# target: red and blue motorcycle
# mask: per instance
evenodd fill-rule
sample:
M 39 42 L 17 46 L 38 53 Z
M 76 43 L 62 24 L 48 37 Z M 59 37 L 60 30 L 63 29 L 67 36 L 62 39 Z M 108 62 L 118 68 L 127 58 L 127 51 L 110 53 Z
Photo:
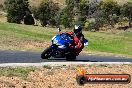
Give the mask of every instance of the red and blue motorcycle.
M 41 57 L 43 59 L 47 59 L 51 57 L 58 58 L 66 58 L 66 60 L 71 61 L 76 59 L 76 56 L 80 55 L 78 54 L 80 53 L 76 54 L 73 49 L 72 51 L 70 47 L 68 46 L 70 45 L 74 45 L 73 35 L 72 37 L 70 34 L 66 33 L 60 33 L 58 34 L 52 38 L 52 40 L 51 45 L 42 52 Z M 84 38 L 84 46 L 88 45 L 88 40 Z

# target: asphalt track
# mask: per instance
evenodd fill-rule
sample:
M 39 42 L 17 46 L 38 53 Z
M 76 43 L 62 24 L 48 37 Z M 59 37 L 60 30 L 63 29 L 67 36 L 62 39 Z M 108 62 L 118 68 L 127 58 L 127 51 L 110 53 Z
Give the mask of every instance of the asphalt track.
M 44 59 L 42 60 L 40 57 L 41 52 L 34 52 L 22 51 L 18 51 L 4 50 L 0 50 L 0 64 L 9 63 L 38 63 L 53 62 L 67 62 L 65 58 L 52 58 L 52 57 L 49 59 L 48 60 Z M 132 58 L 121 57 L 107 56 L 102 56 L 92 55 L 80 54 L 74 62 L 132 62 Z

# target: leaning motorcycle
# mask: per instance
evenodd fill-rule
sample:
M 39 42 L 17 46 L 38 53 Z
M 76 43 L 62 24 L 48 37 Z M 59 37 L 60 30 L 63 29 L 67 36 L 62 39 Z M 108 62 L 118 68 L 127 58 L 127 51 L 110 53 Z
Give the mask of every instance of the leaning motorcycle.
M 76 54 L 72 51 L 70 49 L 69 45 L 72 45 L 74 43 L 73 38 L 72 36 L 66 33 L 60 33 L 58 34 L 52 38 L 51 45 L 42 52 L 41 57 L 43 59 L 47 59 L 51 57 L 58 58 L 66 58 L 66 60 L 71 61 L 76 59 L 76 55 L 77 56 L 80 54 Z M 88 45 L 88 40 L 86 39 L 84 39 L 84 46 Z

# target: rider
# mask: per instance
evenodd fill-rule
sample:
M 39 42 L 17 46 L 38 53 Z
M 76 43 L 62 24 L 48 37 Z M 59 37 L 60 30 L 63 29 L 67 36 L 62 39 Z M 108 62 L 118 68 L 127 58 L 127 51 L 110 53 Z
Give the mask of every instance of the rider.
M 76 54 L 79 54 L 82 50 L 84 46 L 84 40 L 83 42 L 84 38 L 84 35 L 82 33 L 82 29 L 81 25 L 75 25 L 74 27 L 74 31 L 73 29 L 74 33 L 72 32 L 66 32 L 69 34 L 73 36 L 74 44 L 74 48 L 72 45 L 72 49 L 75 50 Z M 73 52 L 74 52 L 74 51 L 73 50 Z
M 84 43 L 84 35 L 82 33 L 82 29 L 81 25 L 75 25 L 74 28 L 74 33 L 78 38 L 80 41 L 83 47 Z

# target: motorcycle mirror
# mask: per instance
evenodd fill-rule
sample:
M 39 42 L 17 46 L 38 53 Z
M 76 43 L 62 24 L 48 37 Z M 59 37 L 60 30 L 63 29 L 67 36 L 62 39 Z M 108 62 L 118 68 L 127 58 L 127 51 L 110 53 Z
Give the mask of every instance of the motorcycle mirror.
M 61 30 L 62 29 L 58 28 L 58 32 L 61 32 Z

